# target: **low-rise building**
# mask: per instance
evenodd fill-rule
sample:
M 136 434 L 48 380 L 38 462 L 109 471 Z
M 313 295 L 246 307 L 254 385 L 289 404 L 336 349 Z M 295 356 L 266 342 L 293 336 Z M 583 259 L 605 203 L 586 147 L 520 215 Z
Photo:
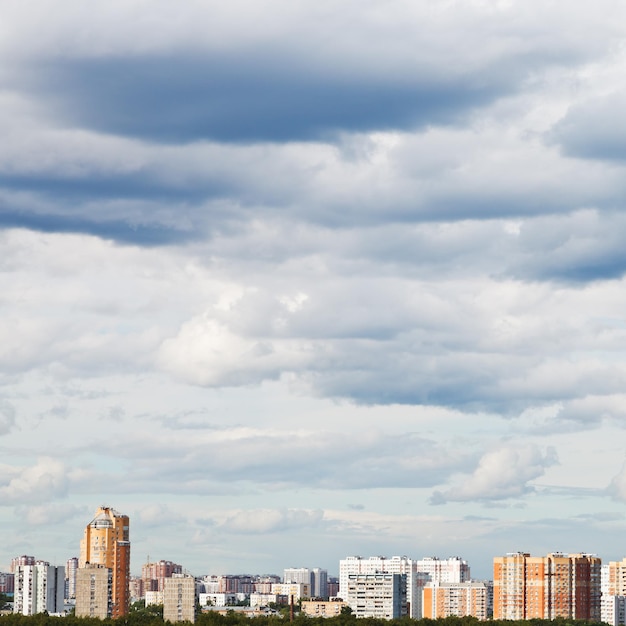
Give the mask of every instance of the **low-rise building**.
M 304 614 L 310 617 L 334 617 L 341 614 L 343 607 L 348 606 L 344 601 L 337 599 L 330 601 L 320 601 L 316 600 L 304 601 L 301 604 L 301 609 Z

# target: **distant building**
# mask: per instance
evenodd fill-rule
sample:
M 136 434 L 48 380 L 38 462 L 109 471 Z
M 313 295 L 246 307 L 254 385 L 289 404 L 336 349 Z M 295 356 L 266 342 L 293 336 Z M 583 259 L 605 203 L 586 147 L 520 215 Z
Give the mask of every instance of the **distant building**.
M 76 576 L 76 595 L 75 616 L 80 617 L 90 617 L 104 619 L 112 616 L 112 602 L 113 574 L 110 568 L 100 564 L 87 564 L 83 567 L 79 567 Z
M 311 570 L 307 568 L 285 568 L 283 576 L 283 583 L 301 583 L 311 585 Z
M 79 562 L 77 557 L 73 557 L 67 560 L 65 568 L 66 580 L 65 597 L 68 599 L 74 599 L 76 594 L 76 574 Z
M 271 589 L 273 584 L 282 582 L 281 581 L 280 577 L 273 575 L 266 575 L 262 576 L 259 576 L 254 580 L 253 591 L 254 592 L 262 594 L 267 594 L 271 593 Z
M 374 574 L 348 574 L 345 602 L 350 606 L 354 615 L 359 618 L 370 617 L 385 619 L 396 619 L 407 615 L 406 574 L 386 573 L 378 573 Z
M 129 517 L 120 513 L 109 507 L 100 507 L 96 512 L 94 519 L 86 526 L 81 544 L 81 551 L 79 563 L 79 569 L 89 564 L 103 565 L 112 571 L 112 617 L 116 618 L 127 614 L 129 610 L 130 598 L 130 552 L 129 529 Z
M 333 598 L 339 596 L 339 578 L 335 577 L 329 577 L 327 582 L 328 588 L 327 590 L 329 598 Z
M 249 598 L 251 608 L 266 607 L 271 604 L 286 605 L 289 603 L 289 599 L 286 595 L 259 593 L 252 593 Z
M 144 595 L 145 606 L 154 605 L 162 605 L 164 602 L 164 591 L 154 590 L 156 591 L 146 591 Z
M 284 570 L 283 583 L 302 583 L 310 585 L 311 597 L 318 598 L 328 598 L 328 577 L 327 570 L 319 568 L 288 568 Z
M 14 587 L 14 613 L 29 615 L 46 612 L 50 614 L 62 614 L 64 610 L 65 570 L 63 566 L 55 567 L 46 562 L 40 561 L 32 565 L 16 565 Z
M 131 576 L 129 581 L 130 599 L 131 603 L 139 600 L 145 597 L 145 590 L 144 583 L 143 579 L 139 576 Z
M 601 598 L 600 585 L 601 561 L 596 555 L 551 553 L 544 557 L 532 557 L 529 553 L 518 552 L 494 558 L 494 619 L 516 620 L 561 618 L 600 621 Z
M 164 610 L 163 617 L 164 621 L 175 622 L 186 621 L 191 622 L 195 622 L 195 605 L 196 595 L 195 580 L 193 577 L 180 574 L 174 574 L 173 576 L 165 579 L 163 594 L 163 604 Z
M 0 593 L 13 596 L 14 591 L 14 573 L 8 573 L 0 572 Z
M 181 565 L 169 561 L 162 560 L 152 563 L 147 563 L 142 566 L 142 576 L 145 591 L 163 591 L 164 587 L 164 580 L 170 577 L 174 574 L 182 574 L 183 570 Z
M 312 597 L 325 599 L 329 598 L 328 583 L 328 574 L 327 570 L 319 568 L 314 568 L 311 570 L 312 576 Z
M 34 556 L 23 555 L 18 557 L 14 557 L 11 562 L 10 569 L 10 573 L 15 573 L 18 566 L 22 565 L 35 565 L 36 561 Z
M 464 582 L 441 582 L 429 583 L 424 587 L 422 604 L 423 618 L 437 619 L 453 616 L 473 616 L 480 620 L 486 620 L 490 618 L 492 613 L 493 593 L 493 586 L 491 582 L 475 581 L 466 581 Z
M 271 585 L 271 593 L 288 596 L 289 597 L 293 596 L 294 601 L 304 598 L 311 598 L 311 588 L 310 584 L 304 583 L 275 583 Z

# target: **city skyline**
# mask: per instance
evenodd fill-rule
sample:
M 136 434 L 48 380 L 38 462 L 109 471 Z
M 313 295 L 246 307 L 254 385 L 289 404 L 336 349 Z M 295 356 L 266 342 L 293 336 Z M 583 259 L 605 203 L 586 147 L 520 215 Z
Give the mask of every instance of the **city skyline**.
M 464 555 L 477 577 L 488 577 L 491 556 L 521 549 L 541 554 L 585 549 L 611 561 L 626 530 L 626 211 L 626 135 L 624 131 L 626 4 L 613 0 L 588 3 L 559 0 L 310 0 L 218 1 L 116 0 L 93 4 L 75 0 L 6 0 L 0 4 L 0 532 L 0 567 L 17 554 L 33 554 L 52 562 L 77 554 L 85 522 L 101 503 L 110 503 L 133 520 L 133 572 L 151 555 L 161 555 L 194 571 L 279 571 L 302 562 L 330 570 L 344 554 Z

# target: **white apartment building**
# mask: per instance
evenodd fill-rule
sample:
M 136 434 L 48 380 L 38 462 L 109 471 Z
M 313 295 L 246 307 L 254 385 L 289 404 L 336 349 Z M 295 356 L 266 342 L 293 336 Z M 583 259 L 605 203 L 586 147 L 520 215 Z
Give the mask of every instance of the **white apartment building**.
M 285 568 L 283 578 L 283 583 L 298 583 L 311 584 L 311 570 L 308 568 Z
M 14 598 L 14 613 L 19 613 L 25 615 L 33 615 L 37 613 L 47 612 L 51 614 L 60 614 L 64 612 L 65 570 L 63 566 L 51 566 L 46 562 L 40 561 L 33 565 L 17 565 L 15 569 Z
M 428 576 L 419 572 L 417 568 L 417 561 L 410 559 L 405 556 L 394 556 L 390 558 L 382 556 L 373 556 L 365 559 L 359 556 L 353 556 L 340 560 L 339 583 L 339 597 L 347 601 L 349 576 L 358 574 L 393 573 L 406 575 L 406 590 L 408 613 L 410 617 L 417 619 L 422 618 L 422 588 L 429 581 Z
M 390 573 L 379 572 L 370 574 L 348 574 L 344 600 L 357 618 L 370 617 L 386 619 L 396 619 L 407 615 L 406 574 Z
M 601 597 L 601 621 L 613 626 L 626 626 L 626 596 L 620 595 L 613 595 L 603 594 Z

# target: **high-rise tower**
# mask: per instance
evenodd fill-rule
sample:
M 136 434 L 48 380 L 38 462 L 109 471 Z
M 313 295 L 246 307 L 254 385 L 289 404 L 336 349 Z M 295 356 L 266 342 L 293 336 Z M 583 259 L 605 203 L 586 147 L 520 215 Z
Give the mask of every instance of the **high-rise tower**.
M 88 564 L 98 564 L 110 569 L 112 574 L 111 604 L 112 617 L 116 618 L 127 614 L 129 609 L 130 550 L 129 531 L 129 517 L 118 512 L 111 508 L 102 506 L 97 510 L 94 519 L 86 526 L 81 546 L 79 567 L 84 567 Z

